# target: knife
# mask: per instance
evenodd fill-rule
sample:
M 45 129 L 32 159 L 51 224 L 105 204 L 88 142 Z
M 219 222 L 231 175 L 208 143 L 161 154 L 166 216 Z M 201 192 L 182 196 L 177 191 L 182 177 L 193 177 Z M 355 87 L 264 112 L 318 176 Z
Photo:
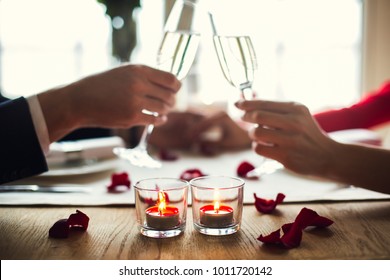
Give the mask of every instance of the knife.
M 0 192 L 38 192 L 59 193 L 70 193 L 85 192 L 89 192 L 92 190 L 88 187 L 70 185 L 58 186 L 36 185 L 0 185 Z

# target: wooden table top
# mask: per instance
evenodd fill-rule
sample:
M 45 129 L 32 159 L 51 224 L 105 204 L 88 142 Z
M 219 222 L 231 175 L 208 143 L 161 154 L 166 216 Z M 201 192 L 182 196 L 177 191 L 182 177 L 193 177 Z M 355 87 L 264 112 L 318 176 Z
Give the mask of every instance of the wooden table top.
M 105 259 L 116 260 L 120 259 L 157 260 L 181 260 L 262 259 L 274 260 L 287 259 L 390 259 L 390 201 L 381 201 L 286 204 L 278 205 L 276 213 L 266 215 L 258 213 L 253 205 L 244 206 L 242 227 L 238 233 L 220 237 L 202 235 L 194 230 L 189 208 L 187 219 L 187 228 L 181 236 L 165 239 L 156 239 L 145 237 L 138 232 L 134 207 L 14 207 L 0 207 L 0 258 L 4 260 L 30 259 L 59 260 L 101 260 Z M 309 229 L 304 231 L 301 246 L 289 250 L 276 246 L 265 245 L 256 239 L 261 234 L 267 234 L 279 228 L 284 223 L 292 222 L 303 207 L 313 209 L 321 215 L 333 220 L 334 224 L 325 229 Z M 48 237 L 48 231 L 55 222 L 74 213 L 77 208 L 91 217 L 87 232 L 73 232 L 67 239 L 54 239 Z

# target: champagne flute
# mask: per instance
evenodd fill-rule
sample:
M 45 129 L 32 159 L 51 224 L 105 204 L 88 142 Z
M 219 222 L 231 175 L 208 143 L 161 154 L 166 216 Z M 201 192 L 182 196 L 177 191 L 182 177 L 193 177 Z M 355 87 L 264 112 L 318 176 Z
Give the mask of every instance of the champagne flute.
M 209 14 L 214 33 L 213 40 L 215 49 L 221 69 L 225 78 L 231 85 L 240 90 L 241 94 L 241 98 L 248 100 L 256 99 L 256 95 L 252 88 L 255 72 L 257 69 L 257 61 L 251 37 L 246 35 L 232 36 L 222 36 L 217 34 L 214 22 L 211 14 Z M 283 166 L 276 161 L 265 158 L 264 159 L 260 166 L 251 171 L 247 176 L 258 176 L 272 173 Z
M 231 85 L 239 89 L 241 93 L 241 97 L 249 100 L 255 98 L 255 95 L 252 89 L 255 71 L 257 70 L 257 61 L 254 49 L 250 36 L 242 35 L 244 36 L 226 36 L 214 35 L 213 40 L 219 63 L 225 78 Z
M 176 0 L 176 1 L 169 15 L 164 28 L 164 35 L 157 53 L 157 68 L 172 73 L 180 80 L 185 78 L 191 67 L 195 58 L 200 40 L 200 33 L 197 28 L 198 12 L 196 0 Z M 145 128 L 138 144 L 135 148 L 131 149 L 120 148 L 120 147 L 114 149 L 114 153 L 119 157 L 129 161 L 133 165 L 141 167 L 154 168 L 160 168 L 163 164 L 149 155 L 147 148 L 148 144 L 148 140 L 154 128 L 154 124 L 148 124 Z M 156 115 L 157 113 L 143 109 L 142 113 Z

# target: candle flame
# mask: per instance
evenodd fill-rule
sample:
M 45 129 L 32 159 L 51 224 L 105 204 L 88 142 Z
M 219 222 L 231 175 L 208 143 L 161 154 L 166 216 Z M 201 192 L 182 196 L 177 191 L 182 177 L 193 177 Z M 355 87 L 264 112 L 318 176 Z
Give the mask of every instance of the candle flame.
M 158 209 L 160 216 L 165 211 L 166 207 L 166 200 L 165 193 L 163 191 L 159 191 L 158 194 L 158 199 L 157 203 Z
M 214 209 L 216 213 L 218 213 L 220 208 L 220 204 L 219 201 L 215 201 L 214 204 Z

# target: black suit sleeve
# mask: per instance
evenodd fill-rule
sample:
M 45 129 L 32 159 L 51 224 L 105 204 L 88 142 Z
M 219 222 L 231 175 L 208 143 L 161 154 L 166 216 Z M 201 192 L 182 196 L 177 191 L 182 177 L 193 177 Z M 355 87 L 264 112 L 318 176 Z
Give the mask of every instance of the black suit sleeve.
M 25 98 L 21 97 L 15 100 L 3 101 L 4 99 L 0 94 L 0 180 L 0 184 L 39 174 L 48 170 L 47 164 L 37 136 L 35 130 L 32 120 L 28 104 Z

